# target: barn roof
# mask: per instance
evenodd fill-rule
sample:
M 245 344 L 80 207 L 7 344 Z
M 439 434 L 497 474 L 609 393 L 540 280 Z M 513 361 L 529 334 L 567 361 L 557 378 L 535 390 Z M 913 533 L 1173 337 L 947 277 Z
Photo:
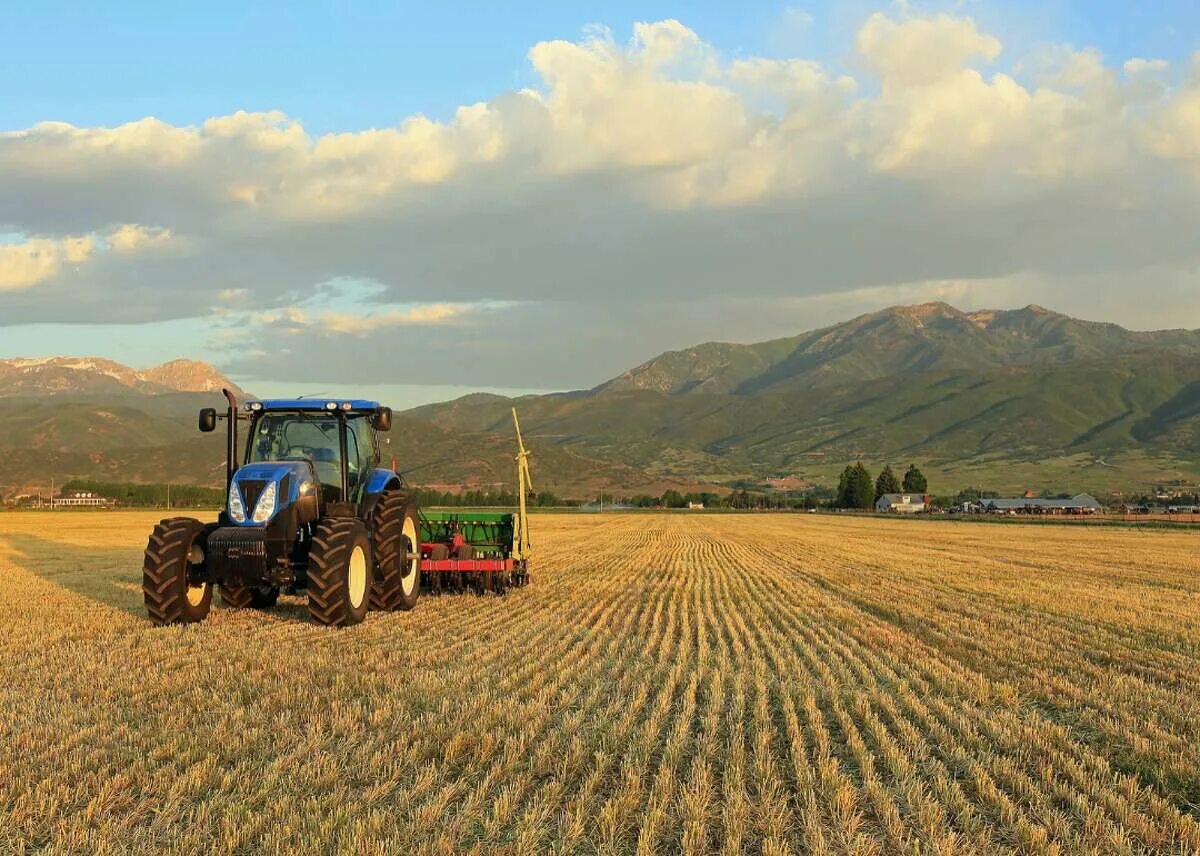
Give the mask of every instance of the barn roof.
M 995 498 L 983 500 L 983 506 L 999 509 L 1044 508 L 1057 508 L 1061 509 L 1078 508 L 1088 508 L 1097 509 L 1101 507 L 1100 503 L 1090 495 L 1085 493 L 1066 499 L 1028 498 Z

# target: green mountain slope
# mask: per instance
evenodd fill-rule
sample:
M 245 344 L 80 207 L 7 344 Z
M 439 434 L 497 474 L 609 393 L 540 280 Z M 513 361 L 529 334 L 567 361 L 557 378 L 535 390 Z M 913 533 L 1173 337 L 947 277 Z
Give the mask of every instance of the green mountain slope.
M 726 468 L 787 469 L 808 456 L 894 456 L 906 454 L 955 458 L 993 452 L 1025 457 L 1065 450 L 1105 453 L 1156 443 L 1183 453 L 1198 452 L 1196 431 L 1200 416 L 1200 362 L 1172 354 L 1138 354 L 1062 367 L 1015 367 L 977 371 L 947 371 L 916 373 L 862 382 L 752 395 L 710 394 L 675 396 L 642 390 L 591 395 L 551 395 L 517 400 L 524 423 L 531 435 L 596 454 L 672 471 L 668 461 L 685 449 L 708 459 L 708 467 L 724 460 Z M 453 430 L 499 430 L 510 402 L 453 403 L 418 409 L 412 414 Z
M 1025 485 L 1039 463 L 1074 457 L 1091 468 L 1088 484 L 1186 476 L 1195 473 L 1200 450 L 1200 334 L 1184 331 L 1145 333 L 1073 319 L 1035 307 L 1005 312 L 964 313 L 940 303 L 886 310 L 810 334 L 754 345 L 711 345 L 665 354 L 591 391 L 521 398 L 516 402 L 531 436 L 594 456 L 629 463 L 666 476 L 700 475 L 720 479 L 790 472 L 822 477 L 856 457 L 875 462 L 918 460 L 955 478 L 984 466 L 990 477 Z M 510 400 L 473 396 L 413 410 L 410 414 L 453 430 L 502 431 Z
M 793 474 L 820 481 L 831 479 L 845 462 L 861 458 L 873 464 L 919 462 L 944 489 L 985 482 L 998 490 L 1020 487 L 1123 487 L 1200 475 L 1200 331 L 1139 332 L 1064 316 L 1038 307 L 967 313 L 938 303 L 888 309 L 798 336 L 749 345 L 712 343 L 662 355 L 591 390 L 516 399 L 534 458 L 537 487 L 576 497 L 603 490 L 661 492 L 665 487 Z M 222 438 L 195 431 L 195 410 L 224 403 L 213 390 L 226 381 L 208 365 L 179 361 L 141 372 L 99 359 L 54 358 L 0 362 L 0 494 L 75 476 L 114 480 L 217 484 L 222 479 Z M 417 484 L 488 486 L 511 482 L 513 445 L 509 398 L 476 394 L 398 414 L 389 450 Z
M 128 391 L 104 396 L 60 393 L 38 396 L 0 396 L 0 495 L 48 489 L 51 478 L 60 485 L 69 478 L 90 478 L 98 480 L 217 485 L 224 479 L 224 433 L 202 434 L 196 430 L 196 411 L 203 406 L 221 406 L 224 400 L 210 393 L 135 394 Z M 384 452 L 403 470 L 409 470 L 412 483 L 450 487 L 469 484 L 485 489 L 514 484 L 514 443 L 510 422 L 506 431 L 480 434 L 446 429 L 424 421 L 397 415 Z M 689 484 L 646 473 L 620 461 L 590 459 L 577 450 L 552 445 L 535 447 L 535 487 L 573 496 L 630 486 L 653 492 Z
M 682 351 L 667 352 L 594 389 L 596 393 L 644 389 L 672 394 L 721 393 L 751 394 L 764 391 L 834 385 L 848 381 L 876 379 L 901 373 L 989 368 L 1014 365 L 1062 365 L 1149 349 L 1200 355 L 1200 332 L 1186 331 L 1134 332 L 1112 324 L 1082 321 L 1034 305 L 1016 310 L 964 313 L 942 302 L 889 308 L 844 323 L 788 338 L 748 345 L 709 343 Z

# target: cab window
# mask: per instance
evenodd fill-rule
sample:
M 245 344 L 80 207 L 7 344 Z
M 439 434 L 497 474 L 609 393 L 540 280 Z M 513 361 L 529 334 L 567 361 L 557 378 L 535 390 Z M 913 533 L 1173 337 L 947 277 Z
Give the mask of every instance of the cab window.
M 265 413 L 253 425 L 246 462 L 285 461 L 311 461 L 319 483 L 327 487 L 340 489 L 340 447 L 337 418 L 295 413 Z
M 364 480 L 378 463 L 378 454 L 375 442 L 375 436 L 368 417 L 364 415 L 355 415 L 348 419 L 347 443 L 348 465 L 352 485 L 356 484 L 360 478 Z

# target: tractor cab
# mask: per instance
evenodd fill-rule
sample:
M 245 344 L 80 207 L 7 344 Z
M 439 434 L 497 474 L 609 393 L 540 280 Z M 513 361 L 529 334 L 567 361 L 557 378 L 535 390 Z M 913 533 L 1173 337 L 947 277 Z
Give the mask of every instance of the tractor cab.
M 307 400 L 252 402 L 248 404 L 250 421 L 245 457 L 246 464 L 271 463 L 305 463 L 318 490 L 321 505 L 345 502 L 357 508 L 361 503 L 371 474 L 379 465 L 381 456 L 376 434 L 381 422 L 381 408 L 369 402 L 341 402 L 352 405 L 350 409 L 343 409 L 338 402 L 329 402 L 319 409 L 304 406 Z
M 359 516 L 373 495 L 397 477 L 389 470 L 380 470 L 381 456 L 378 432 L 391 430 L 391 410 L 375 402 L 358 400 L 275 399 L 250 401 L 239 407 L 232 401 L 227 415 L 220 416 L 211 408 L 200 411 L 199 430 L 214 431 L 219 417 L 228 420 L 227 476 L 228 500 L 225 514 L 231 523 L 242 525 L 265 525 L 279 509 L 280 492 L 293 504 L 302 503 L 302 523 L 320 516 Z M 239 422 L 249 422 L 244 449 L 239 446 L 237 427 Z

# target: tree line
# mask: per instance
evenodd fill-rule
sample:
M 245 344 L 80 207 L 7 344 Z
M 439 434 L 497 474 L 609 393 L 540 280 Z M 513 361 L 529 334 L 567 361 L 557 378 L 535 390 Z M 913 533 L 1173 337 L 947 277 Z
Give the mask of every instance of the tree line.
M 222 506 L 224 499 L 224 489 L 191 485 L 145 484 L 101 481 L 82 479 L 71 479 L 63 484 L 60 496 L 83 491 L 116 500 L 119 505 L 129 507 L 162 507 L 183 508 L 210 508 Z
M 671 488 L 658 495 L 643 494 L 605 497 L 607 504 L 639 508 L 683 509 L 697 504 L 710 509 L 779 510 L 830 507 L 869 510 L 884 493 L 927 493 L 926 478 L 915 465 L 909 467 L 901 480 L 888 465 L 873 479 L 862 462 L 844 468 L 836 492 L 817 486 L 802 492 L 753 492 L 741 486 L 726 494 L 706 491 L 682 492 Z M 182 508 L 221 508 L 225 499 L 223 488 L 189 485 L 143 484 L 73 479 L 63 484 L 62 492 L 86 491 L 115 500 L 125 507 L 167 507 Z M 515 507 L 519 501 L 514 491 L 468 490 L 456 493 L 414 486 L 409 490 L 422 507 Z M 552 492 L 542 491 L 528 499 L 530 507 L 577 507 L 586 501 L 561 497 Z
M 836 496 L 836 508 L 872 510 L 877 502 L 884 494 L 906 493 L 925 494 L 929 491 L 926 477 L 915 464 L 909 466 L 901 481 L 890 465 L 886 465 L 873 480 L 864 464 L 860 461 L 846 467 L 840 475 Z

